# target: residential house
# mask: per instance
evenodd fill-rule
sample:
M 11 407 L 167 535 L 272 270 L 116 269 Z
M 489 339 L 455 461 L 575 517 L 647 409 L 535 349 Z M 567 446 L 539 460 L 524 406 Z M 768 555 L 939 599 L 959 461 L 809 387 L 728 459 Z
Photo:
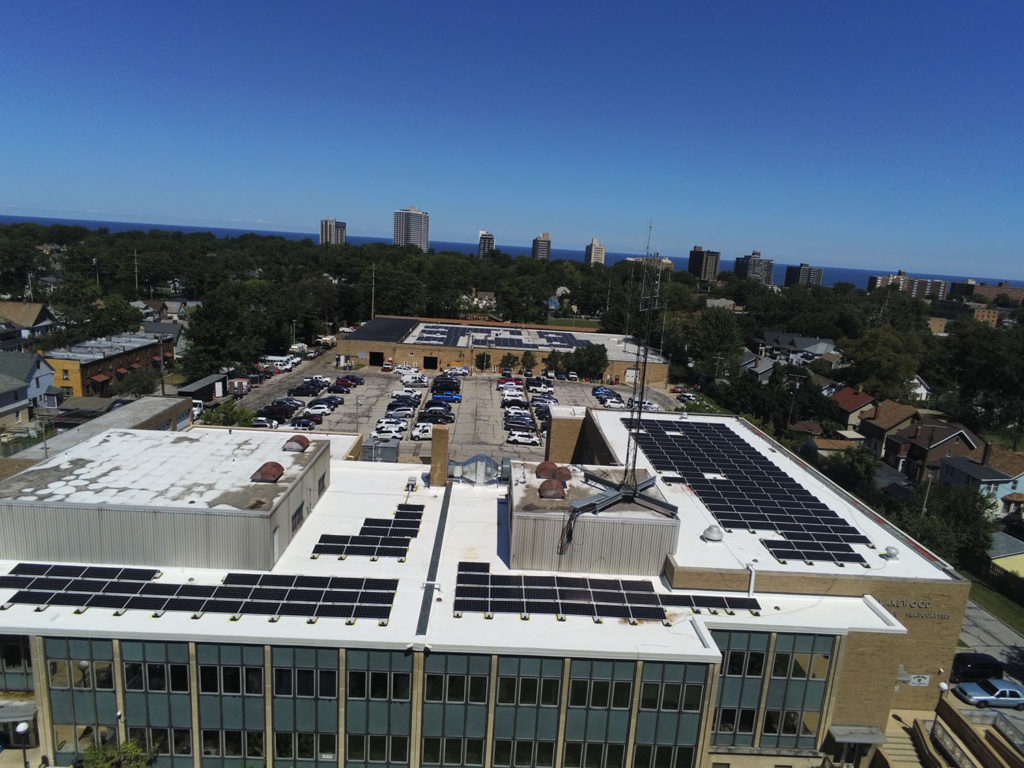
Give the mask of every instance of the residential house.
M 27 397 L 29 401 L 30 417 L 34 417 L 34 410 L 38 408 L 57 408 L 60 391 L 54 385 L 54 370 L 39 353 L 21 352 L 0 352 L 0 373 L 26 383 Z
M 771 331 L 756 339 L 759 354 L 763 356 L 770 356 L 778 360 L 782 360 L 790 364 L 804 366 L 828 353 L 835 353 L 837 348 L 833 340 L 826 338 L 801 336 L 801 335 L 783 332 Z
M 171 345 L 163 343 L 163 337 L 150 334 L 134 333 L 87 341 L 72 347 L 53 349 L 43 353 L 46 360 L 54 369 L 56 385 L 60 388 L 64 396 L 109 395 L 111 383 L 124 377 L 134 370 L 149 368 L 159 369 L 161 365 L 161 351 L 165 363 L 174 360 L 174 351 Z
M 913 482 L 939 477 L 942 459 L 958 456 L 981 460 L 985 450 L 983 441 L 962 424 L 942 421 L 933 417 L 917 414 L 909 425 L 887 436 L 883 456 L 884 461 L 905 475 Z
M 29 421 L 29 403 L 27 393 L 27 384 L 23 381 L 0 372 L 0 427 L 10 427 L 24 425 Z
M 910 382 L 911 395 L 916 401 L 923 402 L 928 402 L 931 397 L 931 389 L 919 375 L 915 375 L 914 379 Z
M 1024 578 L 1024 541 L 1002 531 L 993 531 L 989 548 L 987 552 L 992 569 L 995 574 L 1004 573 L 1011 573 Z
M 776 362 L 772 358 L 758 356 L 748 349 L 744 348 L 741 353 L 741 357 L 738 370 L 749 372 L 756 376 L 760 384 L 767 384 L 772 374 Z
M 898 430 L 903 428 L 910 424 L 917 411 L 913 406 L 903 404 L 887 399 L 875 405 L 872 411 L 863 413 L 856 429 L 865 436 L 865 443 L 868 450 L 877 457 L 882 458 L 884 451 L 886 438 Z
M 19 351 L 32 345 L 28 340 L 34 337 L 48 334 L 56 329 L 56 319 L 47 307 L 41 303 L 28 302 L 0 301 L 0 322 L 18 331 L 17 342 L 12 339 L 2 348 L 11 351 Z
M 993 516 L 1003 517 L 1019 510 L 1021 505 L 1020 492 L 1024 490 L 1024 453 L 1013 451 L 988 443 L 980 460 L 957 457 L 943 458 L 940 477 L 943 483 L 962 485 L 975 489 L 987 499 Z
M 175 358 L 179 357 L 184 353 L 187 346 L 187 342 L 184 332 L 184 326 L 177 323 L 170 322 L 144 321 L 141 325 L 141 330 L 145 333 L 163 337 L 165 341 L 165 345 L 172 345 Z
M 821 458 L 835 456 L 848 450 L 854 449 L 858 447 L 862 444 L 862 440 L 840 439 L 834 439 L 819 437 L 809 437 L 804 444 L 804 452 L 812 457 Z
M 856 427 L 860 422 L 863 416 L 873 408 L 876 403 L 875 398 L 866 392 L 849 387 L 845 387 L 830 397 L 839 405 L 842 415 L 842 425 L 848 429 Z

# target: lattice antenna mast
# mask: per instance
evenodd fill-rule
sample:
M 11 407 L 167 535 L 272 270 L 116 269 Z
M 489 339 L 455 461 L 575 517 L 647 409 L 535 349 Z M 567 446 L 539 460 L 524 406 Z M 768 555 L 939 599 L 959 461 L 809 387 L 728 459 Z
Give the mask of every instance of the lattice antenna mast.
M 636 465 L 639 449 L 638 436 L 640 432 L 646 389 L 647 366 L 653 319 L 657 311 L 660 293 L 661 265 L 659 253 L 651 253 L 650 244 L 652 226 L 649 223 L 646 248 L 641 270 L 642 285 L 639 303 L 639 321 L 636 335 L 637 345 L 635 364 L 636 375 L 633 385 L 632 406 L 630 410 L 630 424 L 625 469 L 621 490 L 624 496 L 632 499 L 636 497 L 639 485 L 636 472 Z

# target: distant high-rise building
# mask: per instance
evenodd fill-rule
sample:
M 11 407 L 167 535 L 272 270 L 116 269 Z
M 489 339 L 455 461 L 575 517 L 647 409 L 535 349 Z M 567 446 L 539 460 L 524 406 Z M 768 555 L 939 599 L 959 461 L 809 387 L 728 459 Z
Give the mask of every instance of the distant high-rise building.
M 773 279 L 774 259 L 763 259 L 759 251 L 754 251 L 749 255 L 738 257 L 735 261 L 735 274 L 740 279 L 753 279 L 765 285 L 773 285 Z
M 550 260 L 551 244 L 549 233 L 545 232 L 533 240 L 532 251 L 533 258 L 545 260 Z
M 595 264 L 605 264 L 605 256 L 606 250 L 605 246 L 599 243 L 596 237 L 593 237 L 591 243 L 585 247 L 585 263 L 592 265 Z
M 699 280 L 706 281 L 716 280 L 719 270 L 721 253 L 716 251 L 706 251 L 699 245 L 695 245 L 689 255 L 688 268 L 688 272 L 697 276 Z
M 801 263 L 799 266 L 789 265 L 786 268 L 785 279 L 785 286 L 790 287 L 798 285 L 809 286 L 821 286 L 823 278 L 823 270 L 819 267 L 812 267 L 805 263 Z
M 338 221 L 334 219 L 325 219 L 320 221 L 320 244 L 323 245 L 331 244 L 336 245 L 342 245 L 346 244 L 346 223 Z
M 940 299 L 945 299 L 949 289 L 949 283 L 942 280 L 910 276 L 900 269 L 896 274 L 877 276 L 873 275 L 869 277 L 867 288 L 869 292 L 892 285 L 896 286 L 901 291 L 922 299 L 932 297 Z
M 394 245 L 405 245 L 410 244 L 418 246 L 422 250 L 426 252 L 429 248 L 429 213 L 410 206 L 406 209 L 394 211 Z
M 495 239 L 494 235 L 485 230 L 480 230 L 478 240 L 478 257 L 482 257 L 487 254 L 495 250 Z

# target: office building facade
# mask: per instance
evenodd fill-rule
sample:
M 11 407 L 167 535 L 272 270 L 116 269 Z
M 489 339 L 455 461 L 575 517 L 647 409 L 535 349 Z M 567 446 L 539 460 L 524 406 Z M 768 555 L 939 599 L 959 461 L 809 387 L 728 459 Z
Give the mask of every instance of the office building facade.
M 320 221 L 320 245 L 346 245 L 346 223 L 332 219 L 325 219 Z
M 410 206 L 406 209 L 394 211 L 394 245 L 415 245 L 425 252 L 429 249 L 429 213 Z
M 705 250 L 699 245 L 695 245 L 689 254 L 688 267 L 688 272 L 697 276 L 699 280 L 706 282 L 716 280 L 720 267 L 721 252 Z
M 551 242 L 549 233 L 545 232 L 533 240 L 532 247 L 532 257 L 536 259 L 550 260 L 551 248 Z
M 760 252 L 754 250 L 751 254 L 739 257 L 735 261 L 735 274 L 740 279 L 751 279 L 766 285 L 773 285 L 774 260 L 762 258 Z
M 805 263 L 798 265 L 789 265 L 786 267 L 785 280 L 785 286 L 790 287 L 799 285 L 806 286 L 821 286 L 823 278 L 823 270 L 819 267 L 812 267 Z
M 605 246 L 599 243 L 596 237 L 593 237 L 591 243 L 585 247 L 585 263 L 590 265 L 597 264 L 605 264 L 605 255 L 606 251 Z
M 478 257 L 482 257 L 495 250 L 495 236 L 486 230 L 480 230 L 478 237 Z
M 895 274 L 878 276 L 874 275 L 870 276 L 868 282 L 868 292 L 881 288 L 895 286 L 902 292 L 908 293 L 912 296 L 923 299 L 934 298 L 941 300 L 945 299 L 949 290 L 949 283 L 943 280 L 911 276 L 900 270 Z

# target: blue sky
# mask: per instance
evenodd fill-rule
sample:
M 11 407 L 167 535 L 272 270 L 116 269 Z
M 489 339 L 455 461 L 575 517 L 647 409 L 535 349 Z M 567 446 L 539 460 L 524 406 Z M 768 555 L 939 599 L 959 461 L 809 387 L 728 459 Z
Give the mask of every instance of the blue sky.
M 511 3 L 113 2 L 64 3 L 11 0 L 0 26 L 0 213 L 314 232 L 323 216 L 347 220 L 351 235 L 389 235 L 393 209 L 413 204 L 430 212 L 432 240 L 472 241 L 481 227 L 494 232 L 499 244 L 522 244 L 549 230 L 555 248 L 581 248 L 595 235 L 613 251 L 641 252 L 650 219 L 654 247 L 666 255 L 683 255 L 694 244 L 721 250 L 726 261 L 755 249 L 778 262 L 917 270 L 1024 278 L 1024 109 L 1020 95 L 1024 64 L 1018 48 L 1024 10 L 1021 2 L 672 3 L 618 2 Z

